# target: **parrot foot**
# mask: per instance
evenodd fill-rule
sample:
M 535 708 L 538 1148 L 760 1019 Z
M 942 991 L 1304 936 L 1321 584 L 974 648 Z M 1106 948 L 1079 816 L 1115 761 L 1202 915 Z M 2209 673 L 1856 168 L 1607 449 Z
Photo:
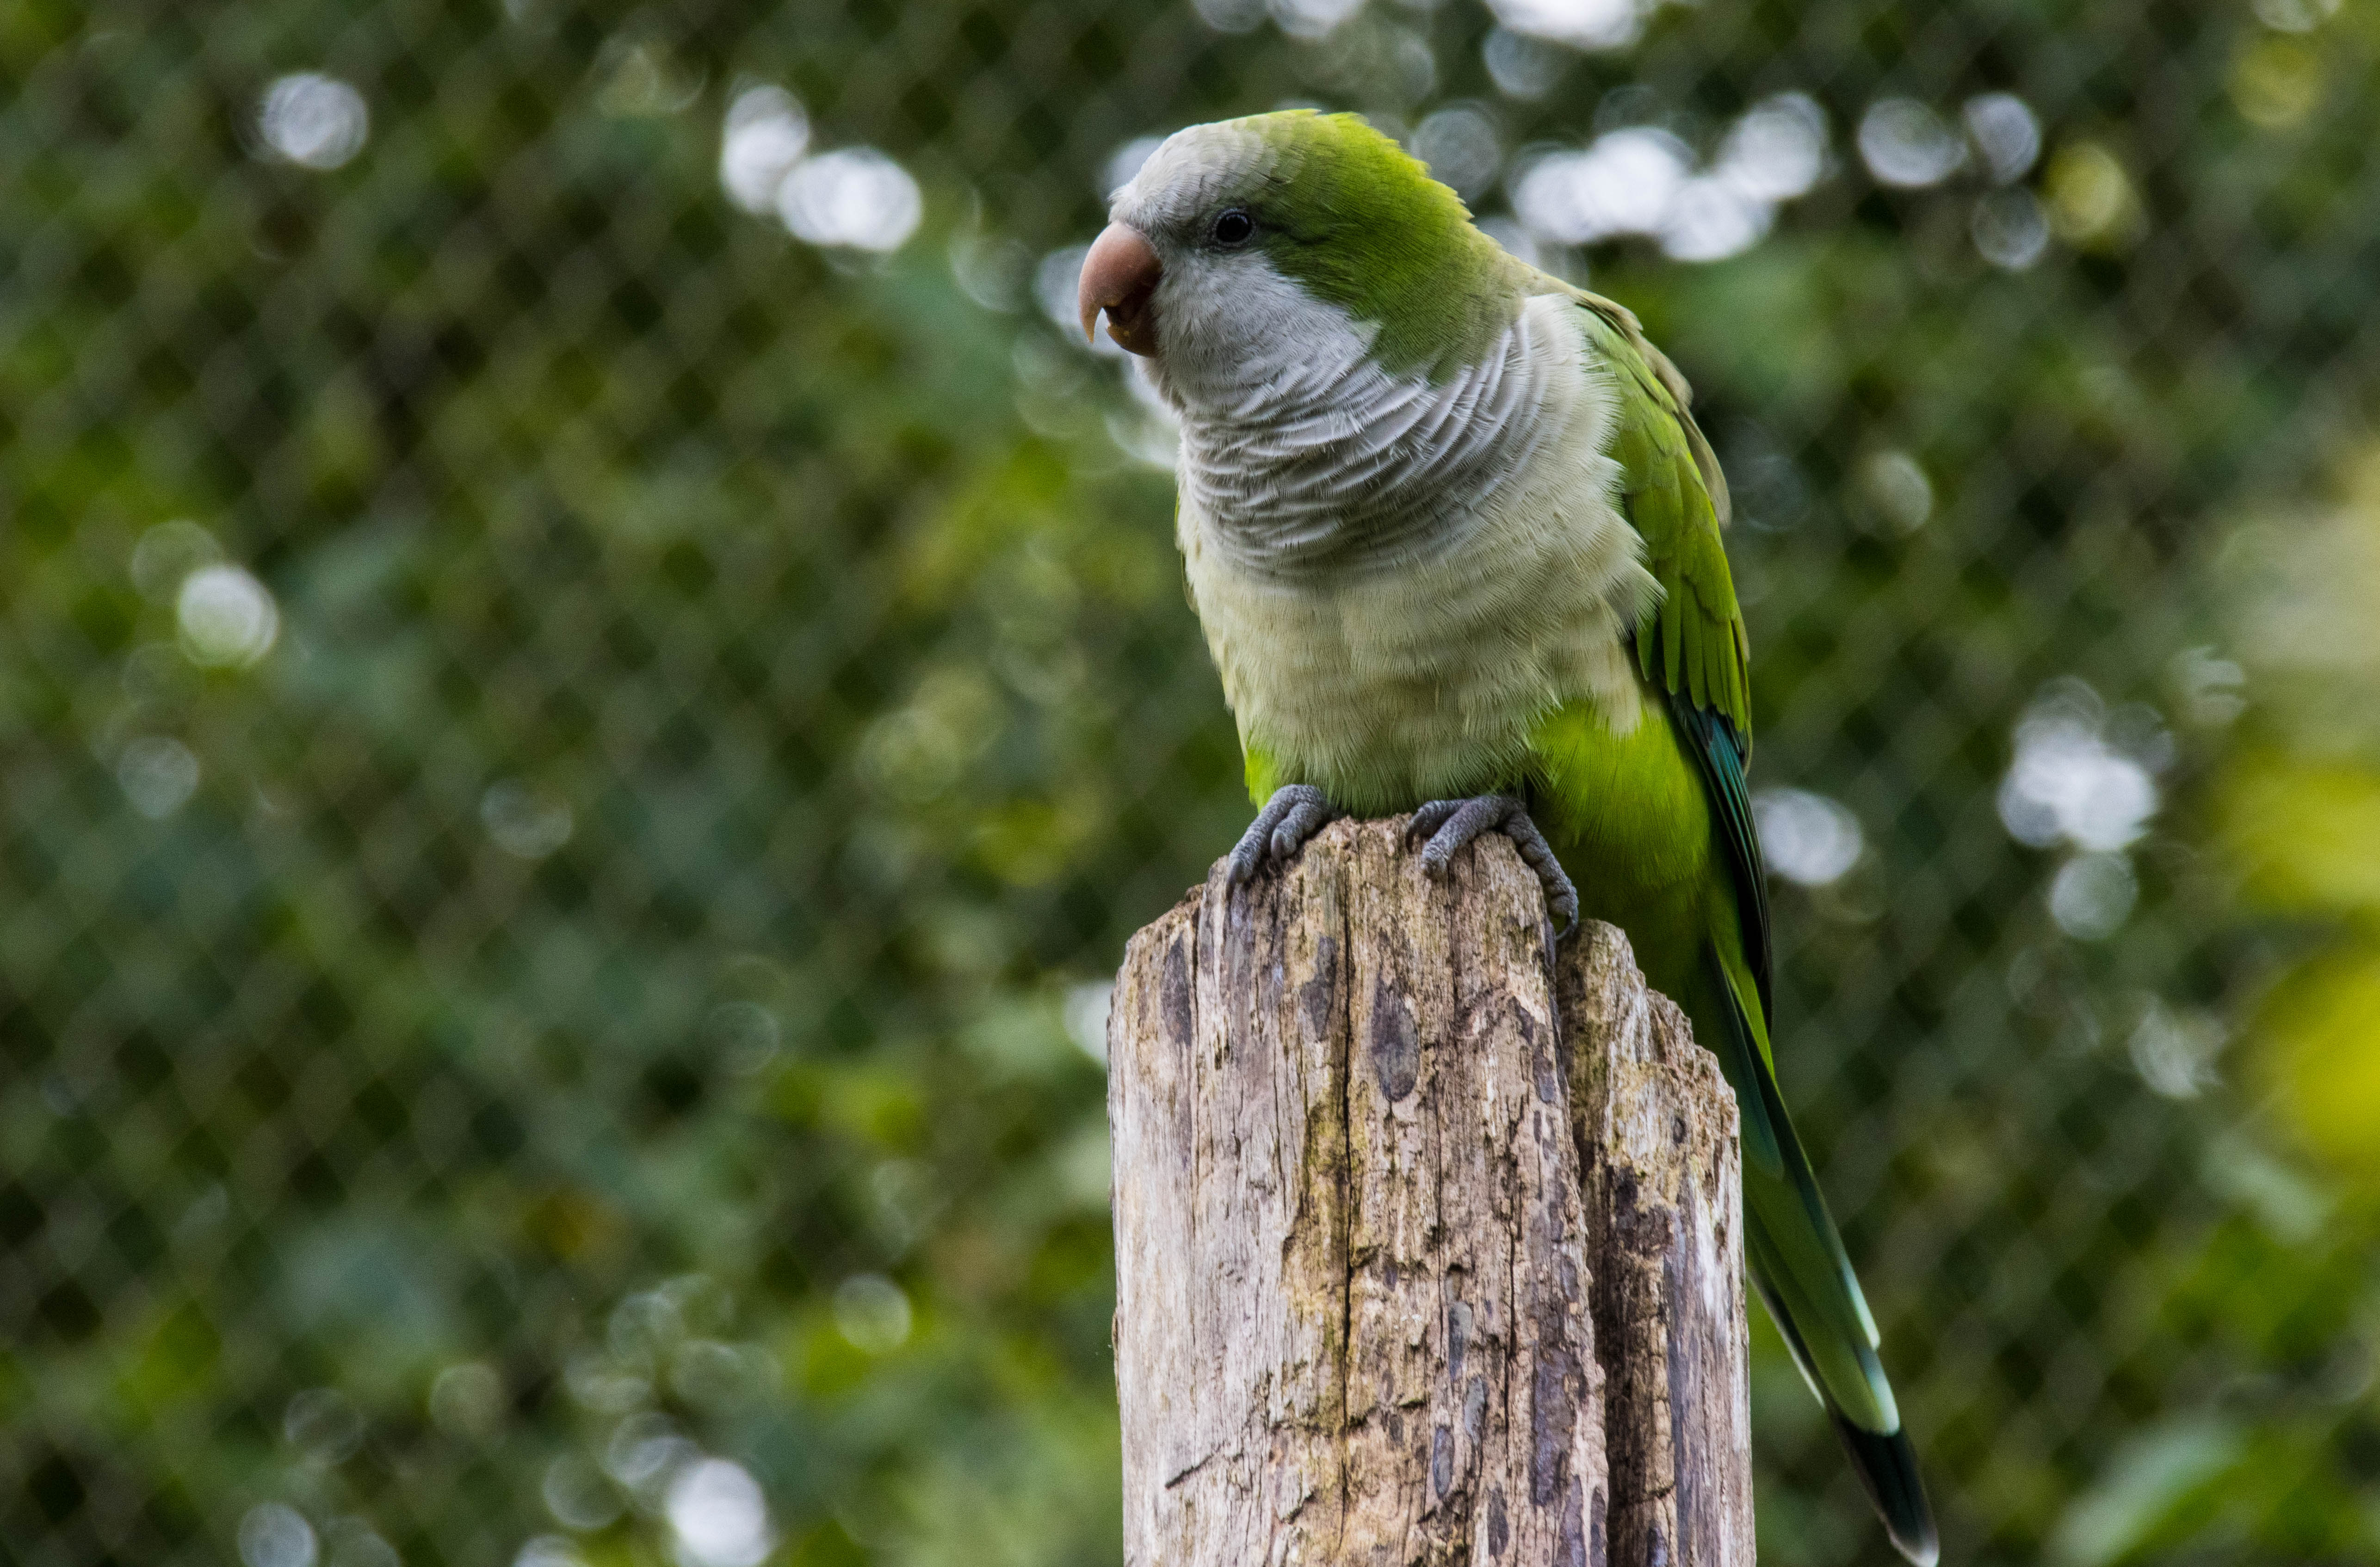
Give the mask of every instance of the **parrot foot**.
M 1441 876 L 1458 850 L 1488 832 L 1500 831 L 1512 840 L 1523 859 L 1537 874 L 1549 912 L 1557 917 L 1557 939 L 1569 934 L 1578 923 L 1580 895 L 1531 817 L 1524 801 L 1513 796 L 1490 795 L 1463 799 L 1445 799 L 1427 802 L 1415 810 L 1407 830 L 1408 841 L 1427 837 L 1421 855 L 1426 871 Z
M 1308 784 L 1289 784 L 1277 789 L 1236 844 L 1230 856 L 1230 882 L 1237 885 L 1253 880 L 1267 861 L 1286 862 L 1316 832 L 1343 813 L 1330 804 L 1322 790 Z

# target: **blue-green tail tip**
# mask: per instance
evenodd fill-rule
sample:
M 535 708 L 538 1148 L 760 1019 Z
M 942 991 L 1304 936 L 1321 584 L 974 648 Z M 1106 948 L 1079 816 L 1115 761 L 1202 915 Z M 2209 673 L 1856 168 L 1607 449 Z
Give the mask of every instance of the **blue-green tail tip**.
M 1864 1430 L 1830 1409 L 1832 1423 L 1895 1548 L 1916 1567 L 1935 1567 L 1939 1556 L 1938 1535 L 1913 1451 L 1902 1427 L 1884 1435 Z

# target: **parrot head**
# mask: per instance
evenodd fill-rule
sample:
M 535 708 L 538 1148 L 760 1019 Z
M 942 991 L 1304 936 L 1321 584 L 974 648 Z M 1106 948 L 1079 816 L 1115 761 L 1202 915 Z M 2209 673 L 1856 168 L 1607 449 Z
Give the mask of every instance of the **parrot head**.
M 1367 336 L 1373 357 L 1392 372 L 1441 363 L 1508 325 L 1526 271 L 1473 225 L 1463 200 L 1393 141 L 1357 116 L 1293 110 L 1188 128 L 1166 140 L 1111 200 L 1110 224 L 1087 252 L 1077 298 L 1087 335 L 1104 312 L 1111 338 L 1151 361 L 1160 386 L 1227 381 L 1232 368 L 1277 355 L 1314 334 L 1354 331 Z

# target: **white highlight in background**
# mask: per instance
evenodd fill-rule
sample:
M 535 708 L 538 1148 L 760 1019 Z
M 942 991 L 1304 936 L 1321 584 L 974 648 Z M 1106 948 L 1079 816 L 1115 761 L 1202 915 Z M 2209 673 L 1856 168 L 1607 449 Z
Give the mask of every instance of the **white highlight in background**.
M 1516 213 L 1534 231 L 1564 244 L 1585 244 L 1623 235 L 1658 233 L 1688 176 L 1693 155 L 1683 142 L 1669 132 L 1646 127 L 1610 131 L 1582 152 L 1552 153 L 1534 163 L 1521 177 L 1512 192 Z
M 747 213 L 760 215 L 775 211 L 780 187 L 808 151 L 812 134 L 805 109 L 787 91 L 771 84 L 747 88 L 735 97 L 726 114 L 720 155 L 720 181 L 733 202 Z
M 256 577 L 237 565 L 217 564 L 195 569 L 185 577 L 176 597 L 176 617 L 182 648 L 191 662 L 206 668 L 237 668 L 254 664 L 270 650 L 277 637 L 279 618 L 273 597 Z
M 2038 118 L 2024 100 L 2007 92 L 1991 92 L 1970 98 L 1961 112 L 1969 137 L 1980 153 L 1994 183 L 2005 185 L 2022 177 L 2036 163 L 2042 143 Z
M 666 1495 L 665 1512 L 673 1533 L 677 1560 L 686 1567 L 758 1567 L 773 1547 L 765 1501 L 758 1483 L 745 1467 L 726 1459 L 708 1458 L 686 1466 L 673 1480 Z
M 1463 103 L 1439 109 L 1423 119 L 1411 137 L 1410 151 L 1428 167 L 1432 176 L 1469 200 L 1492 183 L 1502 161 L 1500 139 L 1494 123 L 1478 108 Z
M 1812 887 L 1830 885 L 1852 869 L 1864 850 L 1864 833 L 1857 818 L 1845 807 L 1826 796 L 1793 788 L 1771 788 L 1754 796 L 1753 806 L 1764 859 L 1774 873 L 1796 884 Z
M 237 1533 L 238 1550 L 246 1567 L 313 1567 L 318 1556 L 318 1540 L 311 1524 L 293 1508 L 279 1502 L 263 1502 L 253 1507 L 242 1517 Z
M 778 213 L 791 233 L 812 244 L 882 252 L 897 249 L 915 231 L 922 219 L 922 195 L 915 179 L 893 159 L 869 147 L 840 149 L 800 163 L 785 176 L 777 193 Z
M 1490 7 L 1500 25 L 1513 32 L 1588 50 L 1621 48 L 1634 43 L 1642 33 L 1645 15 L 1652 6 L 1635 0 L 1490 0 Z
M 1082 1052 L 1103 1066 L 1109 1062 L 1107 1032 L 1114 986 L 1111 981 L 1088 981 L 1069 988 L 1063 1002 L 1063 1020 L 1069 1037 Z
M 1632 234 L 1658 237 L 1666 254 L 1682 261 L 1708 261 L 1741 254 L 1769 233 L 1777 204 L 1804 195 L 1824 176 L 1827 162 L 1825 116 L 1818 105 L 1804 94 L 1785 92 L 1763 101 L 1729 127 L 1713 164 L 1696 173 L 1692 151 L 1679 138 L 1655 127 L 1634 127 L 1609 132 L 1582 151 L 1549 153 L 1526 166 L 1513 185 L 1513 210 L 1530 231 L 1560 244 L 1585 244 Z
M 1268 7 L 1277 25 L 1290 36 L 1306 39 L 1318 39 L 1328 35 L 1362 8 L 1365 0 L 1267 0 Z
M 1872 104 L 1862 118 L 1856 137 L 1859 152 L 1874 177 L 1885 185 L 1909 189 L 1936 185 L 1959 170 L 1966 162 L 1966 145 L 1932 108 L 1907 98 L 1887 98 Z
M 2004 824 L 2016 840 L 2037 848 L 2066 843 L 2087 852 L 2109 853 L 2125 849 L 2144 834 L 2159 803 L 2157 785 L 2144 763 L 2114 748 L 2105 738 L 2095 697 L 2080 687 L 2058 690 L 2034 702 L 2016 724 L 2014 758 L 1998 791 L 1998 807 Z
M 2018 272 L 2033 265 L 2045 253 L 2049 237 L 2046 215 L 2031 189 L 2014 188 L 1991 191 L 1979 198 L 1971 221 L 1971 235 L 1979 253 L 1994 266 Z
M 351 161 L 362 149 L 369 137 L 369 110 L 361 94 L 348 83 L 317 72 L 285 75 L 270 84 L 259 108 L 258 131 L 273 152 L 285 161 L 317 171 L 334 170 Z
M 1742 115 L 1723 136 L 1712 173 L 1744 196 L 1773 203 L 1800 198 L 1815 186 L 1826 171 L 1827 122 L 1824 111 L 1808 94 L 1789 91 L 1766 99 Z
M 512 1567 L 585 1567 L 584 1560 L 577 1552 L 571 1541 L 560 1536 L 542 1535 L 534 1537 L 524 1544 L 514 1559 Z
M 2095 852 L 2080 855 L 2061 867 L 2051 883 L 2048 899 L 2052 918 L 2068 936 L 2083 941 L 2102 940 L 2117 931 L 2130 916 L 2138 899 L 2138 882 L 2127 855 Z

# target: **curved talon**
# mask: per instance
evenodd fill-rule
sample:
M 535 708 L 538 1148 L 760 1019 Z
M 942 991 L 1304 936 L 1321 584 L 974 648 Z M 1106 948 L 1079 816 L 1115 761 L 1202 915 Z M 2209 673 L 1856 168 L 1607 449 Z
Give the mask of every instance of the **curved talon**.
M 1448 820 L 1457 814 L 1466 802 L 1460 799 L 1442 799 L 1427 802 L 1414 811 L 1405 833 L 1408 844 L 1416 839 L 1427 839 L 1436 834 Z
M 1268 858 L 1276 863 L 1290 859 L 1307 840 L 1340 814 L 1319 788 L 1305 784 L 1289 784 L 1277 789 L 1239 840 L 1230 857 L 1230 880 L 1234 885 L 1252 881 Z
M 1528 812 L 1525 801 L 1512 796 L 1490 795 L 1464 799 L 1430 800 L 1416 809 L 1407 829 L 1407 840 L 1428 836 L 1421 856 L 1425 869 L 1432 874 L 1443 874 L 1455 853 L 1488 831 L 1500 831 L 1512 839 L 1524 860 L 1538 877 L 1549 911 L 1557 919 L 1557 939 L 1569 934 L 1579 919 L 1578 892 Z

